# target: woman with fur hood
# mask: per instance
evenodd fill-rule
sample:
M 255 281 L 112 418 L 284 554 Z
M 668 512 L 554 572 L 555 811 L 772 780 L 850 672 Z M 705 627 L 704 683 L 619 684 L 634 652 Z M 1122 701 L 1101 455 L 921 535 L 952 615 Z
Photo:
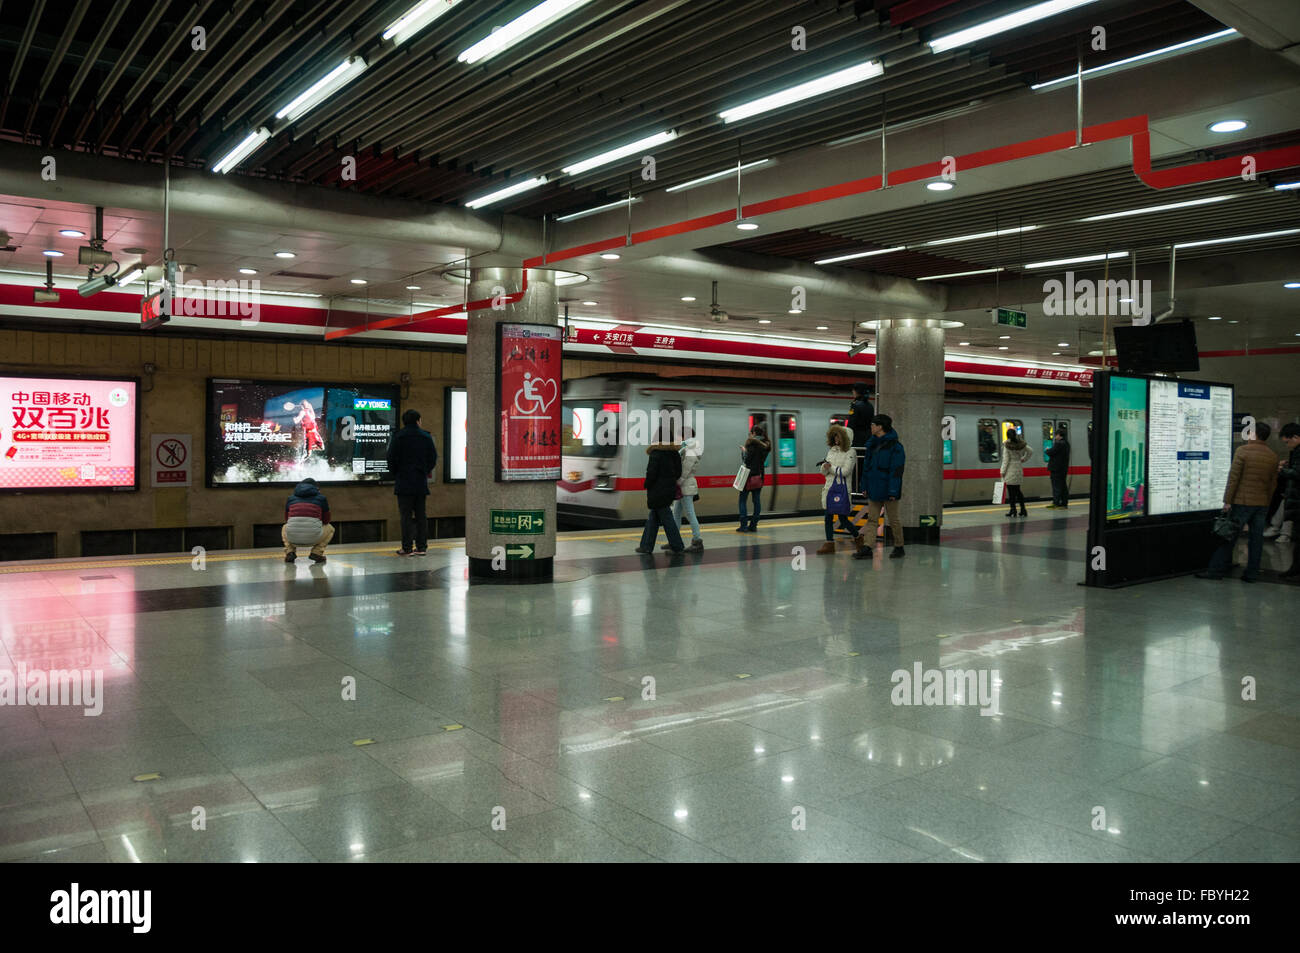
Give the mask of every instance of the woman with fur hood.
M 634 552 L 641 554 L 653 554 L 659 527 L 662 526 L 671 552 L 680 554 L 684 549 L 677 522 L 673 519 L 672 508 L 682 470 L 679 444 L 656 442 L 647 447 L 648 460 L 644 483 L 646 491 L 649 512 L 640 545 Z
M 741 448 L 743 464 L 749 468 L 749 476 L 744 488 L 739 492 L 739 509 L 740 525 L 736 532 L 749 533 L 756 532 L 756 526 L 761 510 L 760 498 L 765 476 L 765 464 L 772 445 L 767 439 L 765 428 L 755 424 Z M 751 497 L 753 505 L 752 517 L 747 513 L 746 496 Z
M 821 466 L 825 481 L 821 494 L 821 505 L 825 510 L 829 491 L 837 476 L 843 479 L 846 489 L 853 486 L 853 475 L 858 456 L 852 447 L 852 433 L 848 428 L 833 424 L 827 431 L 827 448 L 826 457 Z M 816 554 L 833 554 L 836 548 L 834 540 L 835 515 L 827 512 L 825 516 L 825 533 L 826 541 Z M 865 541 L 860 528 L 851 522 L 847 514 L 839 514 L 839 525 L 852 534 L 856 550 L 861 551 L 865 546 Z
M 1001 477 L 1005 484 L 1010 510 L 1005 516 L 1013 518 L 1017 516 L 1016 507 L 1019 503 L 1019 517 L 1026 517 L 1025 499 L 1021 487 L 1024 475 L 1023 467 L 1032 455 L 1032 451 L 1014 427 L 1007 430 L 1002 447 Z

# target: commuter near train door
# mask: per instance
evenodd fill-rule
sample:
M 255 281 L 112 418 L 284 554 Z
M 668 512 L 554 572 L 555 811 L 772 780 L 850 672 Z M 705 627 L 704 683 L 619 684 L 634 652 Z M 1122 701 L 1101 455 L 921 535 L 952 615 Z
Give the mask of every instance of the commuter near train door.
M 870 437 L 870 421 L 874 411 L 868 399 L 868 385 L 864 382 L 856 382 L 852 387 L 854 396 L 850 406 L 850 415 L 846 424 L 852 433 L 852 448 L 864 448 Z M 859 470 L 859 482 L 865 478 L 865 467 Z M 858 486 L 859 492 L 864 492 L 864 486 Z
M 1021 486 L 1024 477 L 1023 465 L 1032 455 L 1032 451 L 1013 426 L 1008 428 L 1003 446 L 1003 458 L 1001 464 L 1001 476 L 1006 488 L 1010 509 L 1006 517 L 1027 517 L 1023 492 Z M 1019 503 L 1019 514 L 1015 511 Z
M 738 501 L 740 524 L 736 532 L 749 533 L 755 532 L 761 509 L 760 499 L 765 475 L 765 465 L 771 446 L 763 427 L 756 425 L 751 430 L 744 444 L 740 446 L 743 465 L 749 468 L 749 475 L 744 487 L 740 492 Z M 747 514 L 746 495 L 752 497 L 753 513 L 752 518 Z
M 1068 508 L 1067 476 L 1069 471 L 1070 449 L 1067 430 L 1063 427 L 1057 429 L 1053 445 L 1046 450 L 1048 461 L 1047 467 L 1052 484 L 1053 502 L 1047 509 L 1063 509 Z
M 437 452 L 432 436 L 420 428 L 421 416 L 418 411 L 409 408 L 402 416 L 404 427 L 393 436 L 387 452 L 388 473 L 394 478 L 394 492 L 398 502 L 401 521 L 402 545 L 396 554 L 400 556 L 427 556 L 428 539 L 426 503 L 429 492 L 427 481 L 432 476 L 437 460 Z
M 634 551 L 639 554 L 653 554 L 660 525 L 664 530 L 670 551 L 675 554 L 685 552 L 677 522 L 673 517 L 672 508 L 682 470 L 682 462 L 679 445 L 674 443 L 660 443 L 656 433 L 654 443 L 647 447 L 648 460 L 644 482 L 649 512 L 640 544 Z
M 868 501 L 867 527 L 872 530 L 877 524 L 883 507 L 895 543 L 889 558 L 899 558 L 905 556 L 903 531 L 899 509 L 905 461 L 905 452 L 889 416 L 881 414 L 871 417 L 871 437 L 866 446 L 866 490 Z M 868 546 L 853 555 L 854 559 L 872 559 L 875 547 Z
M 682 430 L 684 438 L 679 450 L 681 461 L 681 474 L 678 480 L 677 498 L 672 505 L 672 517 L 674 526 L 680 531 L 681 519 L 684 511 L 691 527 L 693 537 L 690 548 L 693 551 L 701 551 L 703 547 L 700 525 L 695 510 L 694 503 L 698 498 L 698 484 L 695 476 L 702 453 L 702 444 L 694 435 L 691 428 L 687 427 Z M 665 544 L 661 549 L 670 550 L 672 544 Z
M 824 523 L 826 542 L 817 551 L 818 555 L 835 553 L 834 530 L 835 520 L 838 515 L 840 526 L 851 533 L 857 550 L 862 551 L 865 546 L 865 540 L 860 528 L 849 520 L 848 486 L 852 486 L 857 458 L 856 452 L 851 445 L 852 433 L 848 427 L 833 425 L 827 431 L 827 452 L 820 466 L 825 479 L 821 494 L 822 507 L 825 511 Z M 842 481 L 843 494 L 838 506 L 827 505 L 831 489 L 838 481 Z

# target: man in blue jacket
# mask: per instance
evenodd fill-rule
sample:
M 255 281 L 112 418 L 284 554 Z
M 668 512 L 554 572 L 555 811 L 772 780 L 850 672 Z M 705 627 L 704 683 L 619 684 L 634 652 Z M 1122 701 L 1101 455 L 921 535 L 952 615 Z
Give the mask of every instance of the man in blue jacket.
M 873 538 L 882 507 L 886 515 L 894 543 L 890 558 L 899 558 L 905 556 L 903 531 L 899 509 L 905 460 L 905 452 L 889 416 L 881 414 L 871 417 L 870 429 L 872 436 L 866 443 L 865 490 L 868 498 L 867 525 Z M 875 547 L 868 546 L 853 555 L 854 559 L 872 559 Z
M 420 428 L 421 414 L 409 408 L 402 416 L 404 426 L 394 435 L 387 452 L 388 473 L 394 478 L 394 492 L 398 500 L 402 530 L 402 546 L 396 553 L 400 556 L 423 556 L 428 553 L 426 503 L 429 492 L 427 480 L 432 477 L 437 460 L 437 452 L 431 435 Z
M 282 528 L 282 540 L 285 546 L 285 562 L 291 564 L 296 561 L 296 547 L 302 545 L 311 546 L 310 557 L 314 563 L 326 563 L 325 548 L 334 535 L 334 528 L 330 523 L 330 513 L 328 501 L 320 492 L 316 480 L 308 478 L 299 483 L 286 503 L 285 514 L 285 523 Z

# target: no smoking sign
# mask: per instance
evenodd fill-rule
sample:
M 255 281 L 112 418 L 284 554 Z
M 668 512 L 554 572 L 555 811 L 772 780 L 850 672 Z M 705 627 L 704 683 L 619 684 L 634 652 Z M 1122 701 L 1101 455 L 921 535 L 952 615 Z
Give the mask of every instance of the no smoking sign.
M 153 434 L 151 438 L 151 487 L 187 487 L 191 485 L 191 434 Z

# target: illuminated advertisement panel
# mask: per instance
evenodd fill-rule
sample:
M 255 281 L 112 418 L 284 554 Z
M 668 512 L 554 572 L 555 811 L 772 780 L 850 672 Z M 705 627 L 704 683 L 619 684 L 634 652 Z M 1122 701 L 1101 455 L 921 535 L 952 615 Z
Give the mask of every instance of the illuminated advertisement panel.
M 550 325 L 501 323 L 497 325 L 499 384 L 497 400 L 499 435 L 497 454 L 497 478 L 502 481 L 536 481 L 560 479 L 562 464 L 561 430 L 562 426 L 562 328 Z

